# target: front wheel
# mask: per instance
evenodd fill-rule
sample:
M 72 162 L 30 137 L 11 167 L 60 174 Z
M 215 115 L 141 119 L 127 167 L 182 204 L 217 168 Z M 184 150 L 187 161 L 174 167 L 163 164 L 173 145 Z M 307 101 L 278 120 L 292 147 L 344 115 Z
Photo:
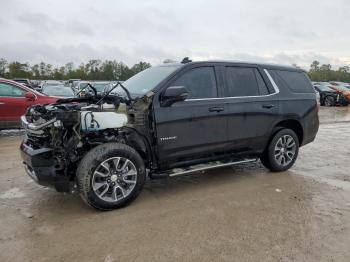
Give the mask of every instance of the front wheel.
M 76 175 L 79 192 L 84 201 L 91 206 L 97 209 L 104 210 L 112 210 L 126 205 L 136 198 L 142 189 L 145 181 L 146 175 L 144 163 L 139 154 L 132 148 L 124 144 L 114 143 L 109 143 L 98 146 L 94 148 L 86 154 L 79 164 Z
M 275 134 L 265 151 L 261 157 L 261 161 L 263 165 L 272 171 L 278 172 L 287 170 L 292 167 L 296 160 L 298 155 L 299 149 L 299 142 L 298 138 L 293 130 L 289 129 L 282 129 Z
M 335 106 L 335 101 L 334 97 L 330 96 L 327 96 L 324 100 L 324 101 L 325 106 L 332 107 L 330 106 Z

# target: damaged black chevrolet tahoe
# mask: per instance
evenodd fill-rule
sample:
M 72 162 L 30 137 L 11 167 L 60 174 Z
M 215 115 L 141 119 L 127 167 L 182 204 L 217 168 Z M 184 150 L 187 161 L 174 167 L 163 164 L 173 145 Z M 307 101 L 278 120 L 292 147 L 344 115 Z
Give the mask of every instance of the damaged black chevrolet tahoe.
M 98 209 L 109 210 L 124 206 L 137 197 L 144 185 L 147 175 L 151 178 L 173 176 L 260 159 L 264 166 L 273 171 L 283 171 L 289 169 L 297 159 L 299 147 L 314 141 L 319 126 L 318 109 L 314 90 L 310 81 L 304 71 L 291 67 L 272 65 L 223 61 L 201 62 L 184 61 L 177 64 L 165 64 L 147 69 L 102 94 L 95 92 L 85 97 L 59 100 L 56 104 L 42 106 L 38 105 L 31 107 L 21 119 L 27 133 L 20 149 L 26 171 L 38 184 L 54 187 L 58 192 L 70 192 L 76 189 L 88 204 Z M 123 112 L 117 110 L 120 104 L 125 104 Z M 107 104 L 114 105 L 115 110 L 106 109 Z

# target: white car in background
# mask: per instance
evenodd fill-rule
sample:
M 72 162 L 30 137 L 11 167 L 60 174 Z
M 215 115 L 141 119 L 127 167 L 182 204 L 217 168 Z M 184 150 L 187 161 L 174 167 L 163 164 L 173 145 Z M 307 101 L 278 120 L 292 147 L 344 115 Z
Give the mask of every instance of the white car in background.
M 42 91 L 45 87 L 50 86 L 55 86 L 62 85 L 64 84 L 60 81 L 52 80 L 47 80 L 41 83 L 41 89 Z

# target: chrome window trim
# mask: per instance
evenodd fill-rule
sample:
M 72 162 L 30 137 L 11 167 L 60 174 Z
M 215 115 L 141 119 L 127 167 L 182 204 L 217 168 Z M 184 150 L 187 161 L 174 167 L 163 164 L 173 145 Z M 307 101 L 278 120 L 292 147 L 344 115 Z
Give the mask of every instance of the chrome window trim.
M 273 94 L 278 94 L 280 91 L 277 85 L 274 80 L 270 74 L 267 69 L 264 69 L 264 71 L 268 77 L 272 85 L 275 90 L 275 93 Z
M 276 92 L 267 95 L 251 96 L 244 96 L 230 97 L 226 97 L 208 98 L 188 99 L 184 100 L 184 102 L 191 101 L 197 101 L 210 100 L 214 100 L 231 99 L 235 99 L 248 98 L 252 98 L 267 97 L 275 95 L 279 93 L 280 93 L 280 91 L 277 85 L 270 74 L 267 69 L 263 69 L 266 74 L 275 91 Z

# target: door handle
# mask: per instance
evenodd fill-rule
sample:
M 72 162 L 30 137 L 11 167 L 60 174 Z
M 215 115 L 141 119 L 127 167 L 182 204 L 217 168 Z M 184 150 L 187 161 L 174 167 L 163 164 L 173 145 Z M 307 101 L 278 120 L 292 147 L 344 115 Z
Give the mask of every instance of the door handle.
M 219 112 L 224 111 L 224 107 L 211 107 L 207 110 L 209 110 L 209 112 Z
M 264 108 L 269 109 L 276 107 L 274 106 L 276 105 L 270 104 L 265 104 L 261 106 Z
M 5 104 L 4 102 L 0 102 L 0 105 Z

